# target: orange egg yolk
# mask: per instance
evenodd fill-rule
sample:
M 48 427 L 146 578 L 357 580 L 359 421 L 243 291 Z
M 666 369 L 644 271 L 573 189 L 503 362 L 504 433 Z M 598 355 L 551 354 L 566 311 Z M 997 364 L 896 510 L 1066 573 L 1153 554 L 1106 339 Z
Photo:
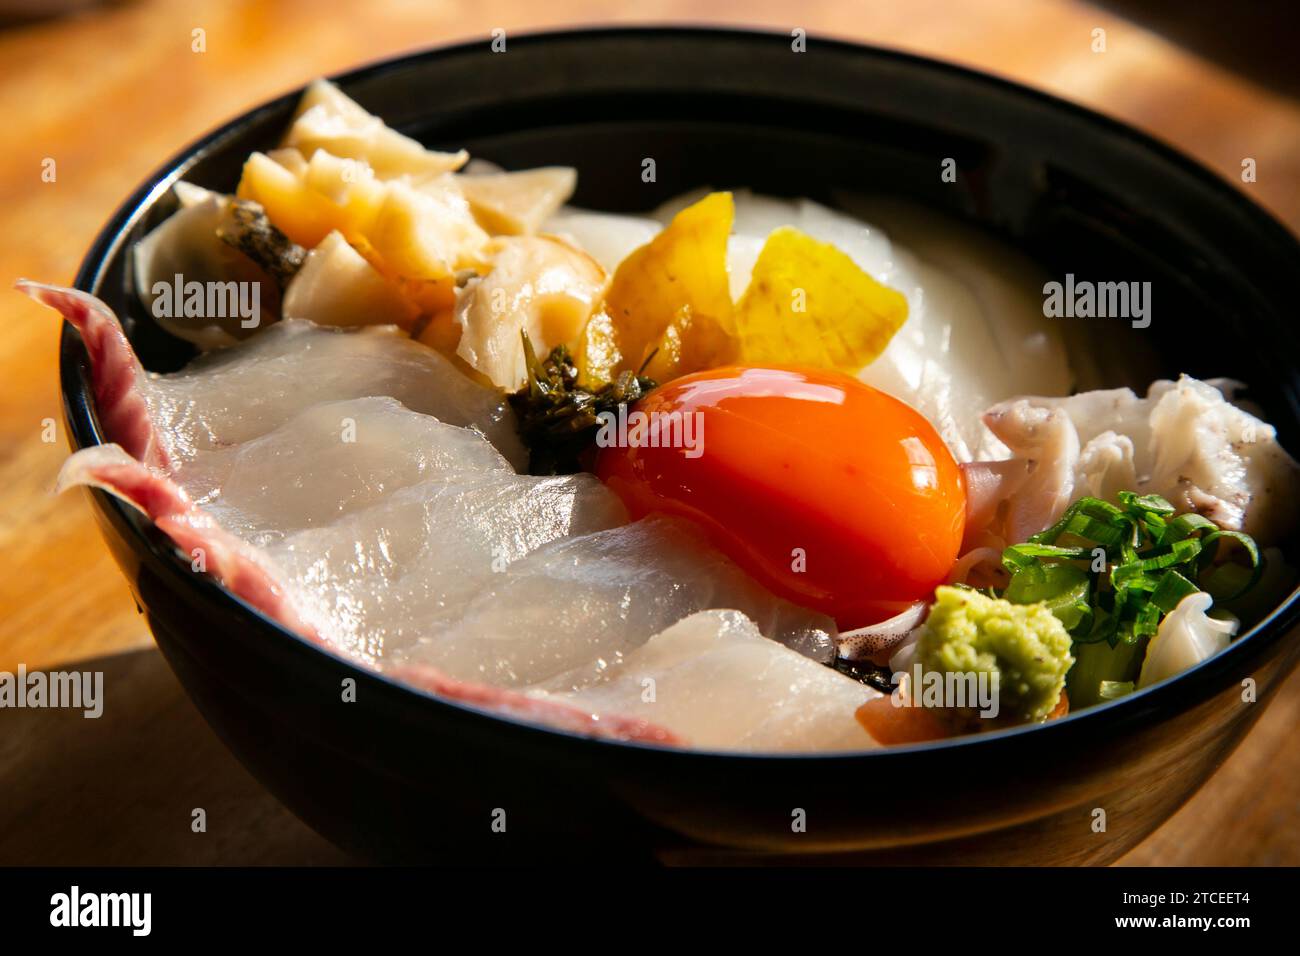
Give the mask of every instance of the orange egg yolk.
M 903 611 L 911 602 L 930 599 L 957 557 L 965 521 L 965 487 L 960 469 L 930 423 L 910 406 L 845 374 L 823 370 L 773 367 L 726 367 L 685 376 L 660 387 L 628 411 L 622 429 L 610 423 L 597 454 L 596 473 L 620 496 L 635 519 L 653 513 L 681 516 L 703 528 L 718 547 L 777 595 L 832 616 L 842 631 L 879 622 Z

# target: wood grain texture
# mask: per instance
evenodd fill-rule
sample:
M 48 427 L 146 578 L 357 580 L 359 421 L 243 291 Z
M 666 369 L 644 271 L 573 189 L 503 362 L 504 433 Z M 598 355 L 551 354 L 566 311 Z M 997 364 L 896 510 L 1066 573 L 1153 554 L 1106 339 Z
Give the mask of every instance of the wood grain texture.
M 485 2 L 481 0 L 143 2 L 112 3 L 71 18 L 0 29 L 0 108 L 9 133 L 0 163 L 0 277 L 69 282 L 94 234 L 123 197 L 166 157 L 222 120 L 313 77 L 424 46 L 485 37 L 497 26 L 512 32 L 594 23 L 700 22 L 794 29 L 891 46 L 963 63 L 1042 88 L 1145 128 L 1236 182 L 1244 156 L 1258 160 L 1258 182 L 1241 187 L 1295 230 L 1300 220 L 1300 104 L 1171 44 L 1112 12 L 1076 2 L 913 0 L 907 3 L 654 0 L 624 5 L 577 0 Z M 84 722 L 56 712 L 0 713 L 0 791 L 13 796 L 0 809 L 0 862 L 342 862 L 342 857 L 280 809 L 225 752 L 182 695 L 158 657 L 150 638 L 81 498 L 54 499 L 50 489 L 66 448 L 61 434 L 51 441 L 47 422 L 60 420 L 56 367 L 57 326 L 51 315 L 15 293 L 3 292 L 0 306 L 0 666 L 4 670 L 102 658 L 127 706 L 112 721 Z M 1245 744 L 1189 804 L 1123 862 L 1135 864 L 1300 864 L 1300 749 L 1291 744 L 1300 706 L 1299 676 L 1290 680 Z M 200 842 L 189 831 L 190 807 L 216 807 L 219 827 Z M 1107 30 L 1107 52 L 1091 51 L 1091 30 Z M 194 29 L 206 31 L 206 53 L 190 49 Z M 57 181 L 42 182 L 42 162 L 56 161 Z

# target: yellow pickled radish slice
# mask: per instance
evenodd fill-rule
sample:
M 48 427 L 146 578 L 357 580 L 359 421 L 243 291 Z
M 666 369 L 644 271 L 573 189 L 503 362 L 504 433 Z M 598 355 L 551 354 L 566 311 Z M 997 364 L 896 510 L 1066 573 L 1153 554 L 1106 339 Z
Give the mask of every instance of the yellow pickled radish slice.
M 730 364 L 736 360 L 736 339 L 707 314 L 700 322 L 690 305 L 684 305 L 678 311 L 661 337 L 657 346 L 646 361 L 644 374 L 658 382 L 666 382 L 694 371 Z
M 876 281 L 833 245 L 819 241 L 788 225 L 774 230 L 767 239 L 754 266 L 750 283 L 734 312 L 739 362 L 756 364 L 770 362 L 819 366 L 855 373 L 876 359 L 908 317 L 907 301 L 902 294 Z
M 712 193 L 679 213 L 655 238 L 626 257 L 616 271 L 606 296 L 606 308 L 623 368 L 638 369 L 654 349 L 664 347 L 666 334 L 675 321 L 690 333 L 678 335 L 680 348 L 671 364 L 654 359 L 662 374 L 669 371 L 674 375 L 706 366 L 715 357 L 695 350 L 711 348 L 731 335 L 733 306 L 728 285 L 726 250 L 735 210 L 731 193 Z M 682 314 L 690 317 L 683 325 Z

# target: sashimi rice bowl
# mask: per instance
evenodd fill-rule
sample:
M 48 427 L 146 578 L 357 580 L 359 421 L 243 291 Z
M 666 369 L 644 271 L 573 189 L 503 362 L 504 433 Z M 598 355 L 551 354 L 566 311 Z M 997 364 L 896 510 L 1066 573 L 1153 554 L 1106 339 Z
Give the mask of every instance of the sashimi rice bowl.
M 462 152 L 436 152 L 390 128 L 324 79 L 308 87 L 277 148 L 250 153 L 229 193 L 175 182 L 176 210 L 130 249 L 131 279 L 144 313 L 199 354 L 179 371 L 147 372 L 110 307 L 84 292 L 22 280 L 18 287 L 71 322 L 85 343 L 102 443 L 72 453 L 58 486 L 94 486 L 139 509 L 194 572 L 332 655 L 447 700 L 566 732 L 664 747 L 764 753 L 858 752 L 1055 721 L 1173 679 L 1223 650 L 1283 601 L 1296 577 L 1284 545 L 1294 531 L 1296 467 L 1240 381 L 1178 377 L 1098 389 L 1062 315 L 1105 314 L 1120 294 L 1137 325 L 1152 302 L 1138 289 L 1068 287 L 981 233 L 901 204 L 849 197 L 837 207 L 707 185 L 638 216 L 571 206 L 578 171 L 560 166 L 509 170 Z

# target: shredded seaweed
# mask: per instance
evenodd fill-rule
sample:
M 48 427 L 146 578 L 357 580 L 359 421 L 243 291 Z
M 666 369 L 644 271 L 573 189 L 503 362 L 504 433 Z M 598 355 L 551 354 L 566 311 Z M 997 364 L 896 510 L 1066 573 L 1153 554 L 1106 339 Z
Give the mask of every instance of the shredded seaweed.
M 235 199 L 230 203 L 227 222 L 217 228 L 217 234 L 220 239 L 246 256 L 276 280 L 282 291 L 303 264 L 307 251 L 292 241 L 272 223 L 260 205 L 246 200 Z
M 526 333 L 522 333 L 529 381 L 522 388 L 508 397 L 517 417 L 519 434 L 530 452 L 529 471 L 535 475 L 570 474 L 584 469 L 583 458 L 594 443 L 600 424 L 599 416 L 604 412 L 617 413 L 619 406 L 636 402 L 657 386 L 655 381 L 641 374 L 624 371 L 612 382 L 594 389 L 580 385 L 578 370 L 567 347 L 562 345 L 554 347 L 545 360 L 539 360 Z

